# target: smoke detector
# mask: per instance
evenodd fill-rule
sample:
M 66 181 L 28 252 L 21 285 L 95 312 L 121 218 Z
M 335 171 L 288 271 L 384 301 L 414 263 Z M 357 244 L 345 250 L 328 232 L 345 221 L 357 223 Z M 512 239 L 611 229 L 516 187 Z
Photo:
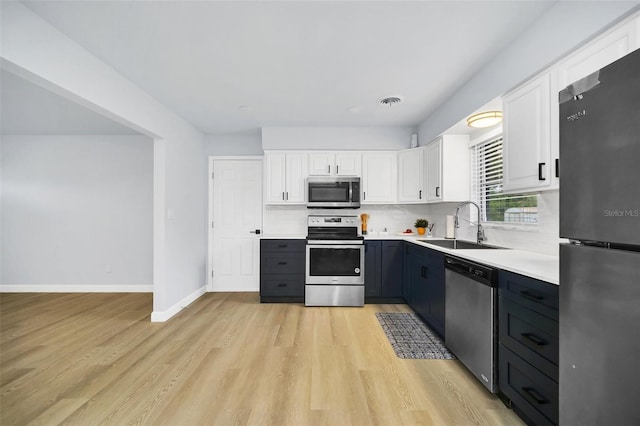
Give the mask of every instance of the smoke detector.
M 380 104 L 390 106 L 401 102 L 403 100 L 399 97 L 391 96 L 393 97 L 386 97 L 380 100 Z

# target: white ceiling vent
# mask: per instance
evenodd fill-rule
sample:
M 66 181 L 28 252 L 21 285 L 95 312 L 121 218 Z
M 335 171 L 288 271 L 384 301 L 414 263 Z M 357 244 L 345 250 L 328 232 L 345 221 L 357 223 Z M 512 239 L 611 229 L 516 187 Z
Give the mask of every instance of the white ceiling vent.
M 403 100 L 399 97 L 387 97 L 380 100 L 380 104 L 390 106 L 401 102 Z

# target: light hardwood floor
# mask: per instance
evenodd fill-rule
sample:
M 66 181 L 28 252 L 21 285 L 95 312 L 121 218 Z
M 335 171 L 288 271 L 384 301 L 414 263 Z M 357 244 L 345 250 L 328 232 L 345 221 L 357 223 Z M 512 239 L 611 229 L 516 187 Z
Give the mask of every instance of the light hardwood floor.
M 278 425 L 519 425 L 524 424 L 498 399 L 486 391 L 456 360 L 404 360 L 396 357 L 375 316 L 375 312 L 410 311 L 406 305 L 367 305 L 363 308 L 309 308 L 296 304 L 259 304 L 257 293 L 207 293 L 167 323 L 151 323 L 152 297 L 148 294 L 0 294 L 0 424 L 71 424 L 236 425 L 251 424 Z

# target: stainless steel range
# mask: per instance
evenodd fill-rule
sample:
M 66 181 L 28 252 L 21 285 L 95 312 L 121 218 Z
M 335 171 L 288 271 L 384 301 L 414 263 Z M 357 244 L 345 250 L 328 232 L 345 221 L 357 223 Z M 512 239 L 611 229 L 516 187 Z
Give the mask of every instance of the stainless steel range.
M 363 237 L 358 235 L 358 216 L 309 215 L 306 254 L 305 306 L 364 306 L 364 246 Z

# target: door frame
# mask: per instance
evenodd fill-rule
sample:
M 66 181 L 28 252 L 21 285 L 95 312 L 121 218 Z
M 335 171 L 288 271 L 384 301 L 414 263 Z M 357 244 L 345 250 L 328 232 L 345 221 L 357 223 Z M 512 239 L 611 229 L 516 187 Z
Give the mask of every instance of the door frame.
M 263 180 L 264 178 L 264 156 L 208 156 L 208 169 L 207 178 L 208 184 L 207 215 L 208 219 L 207 228 L 207 250 L 206 291 L 213 292 L 213 264 L 212 260 L 213 254 L 213 239 L 214 235 L 212 225 L 214 220 L 213 215 L 214 188 L 213 179 L 214 163 L 217 161 L 254 161 L 258 160 L 261 161 L 263 172 Z M 263 198 L 261 217 L 262 229 L 264 229 L 264 200 Z M 264 191 L 264 179 L 263 186 L 262 191 Z

